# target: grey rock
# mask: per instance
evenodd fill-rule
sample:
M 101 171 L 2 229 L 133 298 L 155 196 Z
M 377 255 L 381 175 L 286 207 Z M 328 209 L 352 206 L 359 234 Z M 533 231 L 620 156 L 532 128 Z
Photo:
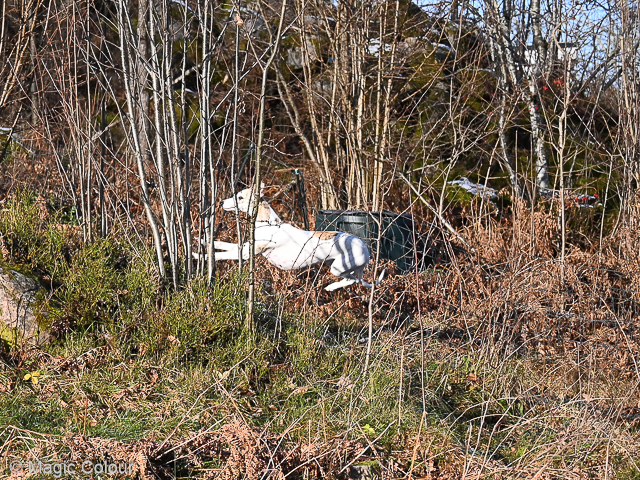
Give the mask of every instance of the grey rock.
M 310 63 L 317 61 L 319 58 L 314 41 L 318 38 L 312 35 L 305 38 L 305 43 L 307 56 L 305 57 L 302 47 L 293 47 L 288 50 L 286 63 L 289 66 L 296 69 L 300 69 Z
M 0 337 L 12 345 L 25 343 L 39 345 L 45 343 L 49 338 L 49 330 L 40 324 L 34 310 L 38 299 L 38 293 L 45 292 L 38 282 L 14 270 L 0 267 Z
M 349 477 L 353 479 L 364 480 L 374 480 L 375 476 L 371 467 L 372 466 L 368 466 L 365 465 L 361 466 L 351 466 L 349 469 Z

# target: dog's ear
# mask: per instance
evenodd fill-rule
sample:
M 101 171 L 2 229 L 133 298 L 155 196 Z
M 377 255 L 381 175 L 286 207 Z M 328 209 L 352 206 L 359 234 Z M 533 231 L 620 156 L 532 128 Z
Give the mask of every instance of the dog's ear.
M 261 180 L 260 187 L 260 197 L 263 197 L 264 195 L 264 190 L 265 186 L 263 182 Z

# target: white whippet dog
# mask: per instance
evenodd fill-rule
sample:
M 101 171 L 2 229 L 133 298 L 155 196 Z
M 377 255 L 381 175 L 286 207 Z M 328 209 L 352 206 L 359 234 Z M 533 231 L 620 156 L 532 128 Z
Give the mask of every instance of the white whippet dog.
M 370 259 L 368 246 L 358 237 L 341 232 L 331 231 L 305 231 L 283 222 L 267 202 L 262 199 L 263 189 L 261 184 L 260 199 L 255 229 L 255 253 L 263 255 L 268 261 L 283 270 L 300 269 L 314 264 L 323 263 L 328 265 L 332 274 L 343 279 L 328 286 L 324 290 L 331 291 L 357 283 L 370 288 L 374 286 L 363 280 L 363 272 Z M 215 260 L 238 260 L 241 254 L 244 260 L 249 258 L 249 242 L 241 245 L 226 242 L 214 241 L 214 248 L 223 252 L 215 252 Z M 248 188 L 223 201 L 222 208 L 227 211 L 251 212 L 254 198 L 253 190 Z M 384 279 L 385 269 L 375 283 L 376 287 Z

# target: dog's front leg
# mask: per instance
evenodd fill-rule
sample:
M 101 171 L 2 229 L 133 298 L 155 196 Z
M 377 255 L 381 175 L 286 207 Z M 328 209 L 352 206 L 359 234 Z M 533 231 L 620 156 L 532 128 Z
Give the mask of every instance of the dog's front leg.
M 226 242 L 218 241 L 214 241 L 214 250 L 221 250 L 223 251 L 214 252 L 214 258 L 217 262 L 217 260 L 238 260 L 240 252 L 240 248 L 238 244 Z M 207 254 L 201 255 L 195 252 L 192 253 L 194 259 L 199 260 L 202 258 L 207 259 Z
M 258 255 L 264 253 L 270 243 L 266 242 L 255 242 L 255 254 Z M 242 249 L 242 256 L 243 260 L 248 260 L 250 257 L 250 245 L 248 241 L 247 243 L 243 244 Z
M 214 248 L 215 250 L 236 251 L 238 250 L 238 245 L 239 244 L 220 241 L 214 241 Z
M 237 260 L 240 258 L 241 250 L 240 246 L 236 244 L 229 244 L 231 247 L 223 251 L 218 251 L 214 253 L 214 257 L 216 261 L 223 260 Z
M 249 242 L 244 243 L 243 245 L 231 244 L 224 242 L 220 242 L 225 244 L 225 251 L 218 251 L 213 254 L 216 261 L 223 260 L 238 260 L 242 254 L 242 260 L 248 260 L 250 255 L 250 246 Z M 263 243 L 257 242 L 255 250 L 256 254 L 260 254 L 264 252 L 268 245 L 268 243 Z M 215 248 L 219 248 L 217 244 Z

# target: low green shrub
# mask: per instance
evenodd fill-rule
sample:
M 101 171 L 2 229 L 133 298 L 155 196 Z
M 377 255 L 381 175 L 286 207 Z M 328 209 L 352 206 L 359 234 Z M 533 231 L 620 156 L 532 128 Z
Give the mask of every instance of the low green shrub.
M 66 228 L 69 224 L 64 222 L 64 213 L 60 211 L 51 213 L 45 200 L 32 193 L 24 191 L 9 197 L 0 212 L 0 229 L 5 257 L 3 261 L 8 263 L 29 266 L 35 274 L 45 277 L 49 277 L 52 282 L 56 282 L 60 276 L 64 274 L 66 270 L 73 251 L 77 248 L 79 232 L 74 228 Z

